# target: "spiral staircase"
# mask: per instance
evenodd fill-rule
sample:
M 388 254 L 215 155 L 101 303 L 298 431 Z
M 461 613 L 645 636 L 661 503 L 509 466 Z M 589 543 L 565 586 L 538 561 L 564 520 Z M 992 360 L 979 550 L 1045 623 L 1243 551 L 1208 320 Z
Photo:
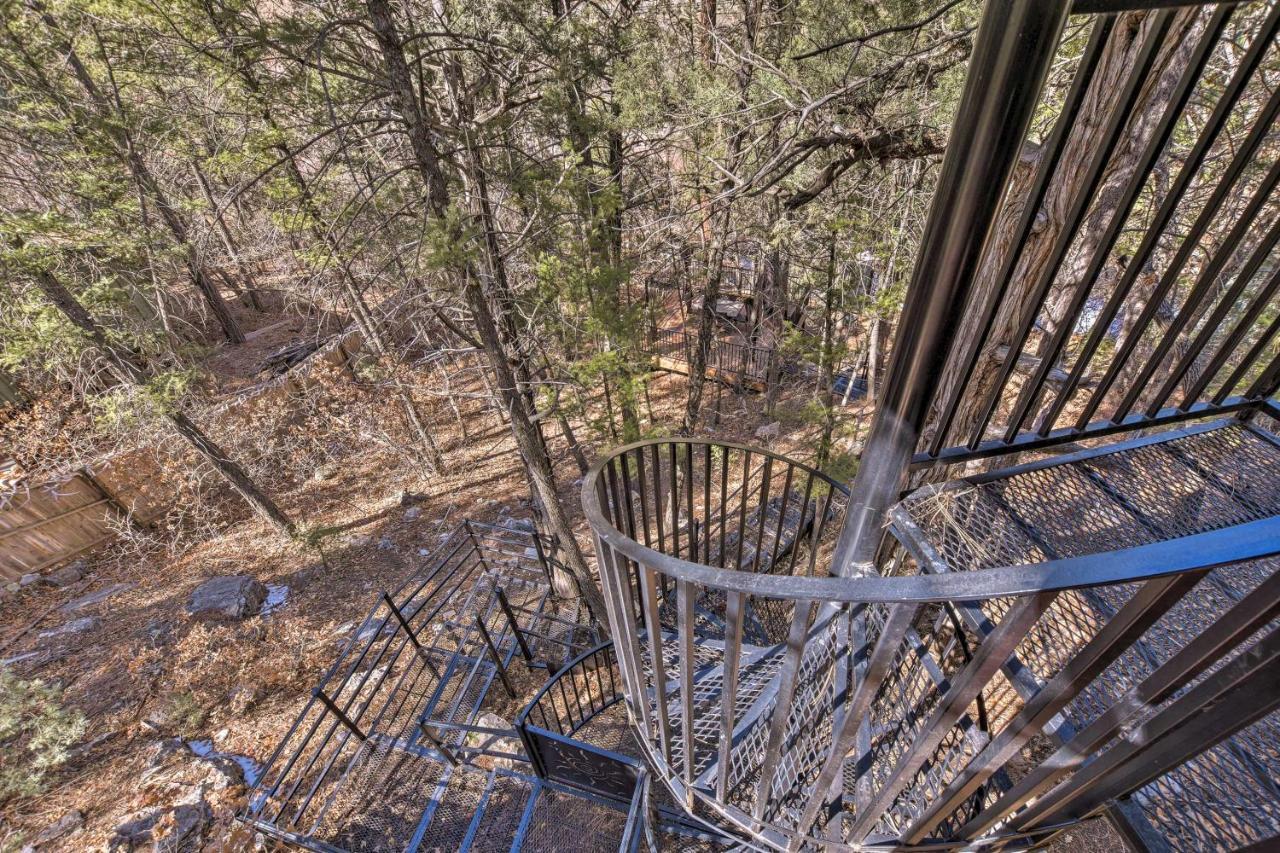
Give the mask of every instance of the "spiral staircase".
M 858 473 L 848 488 L 800 462 L 755 447 L 692 439 L 654 439 L 616 449 L 598 462 L 583 485 L 583 507 L 592 530 L 629 721 L 657 789 L 749 845 L 767 849 L 1022 849 L 1051 843 L 1082 822 L 1105 817 L 1133 848 L 1147 850 L 1265 849 L 1280 843 L 1280 456 L 1279 258 L 1274 137 L 1280 97 L 1270 85 L 1280 5 L 1260 3 L 989 0 L 974 46 L 965 89 Z M 1038 153 L 1020 195 L 1005 197 L 1034 123 Z M 1045 86 L 1053 66 L 1073 69 L 1067 85 Z M 1102 120 L 1081 121 L 1085 104 L 1102 99 Z M 1061 273 L 1073 250 L 1078 273 Z

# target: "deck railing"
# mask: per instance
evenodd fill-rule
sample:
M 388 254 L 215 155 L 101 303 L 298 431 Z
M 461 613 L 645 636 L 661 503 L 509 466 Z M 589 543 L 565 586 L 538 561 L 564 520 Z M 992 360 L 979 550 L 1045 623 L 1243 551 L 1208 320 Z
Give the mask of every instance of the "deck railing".
M 691 440 L 648 440 L 619 449 L 595 465 L 584 486 L 584 505 L 596 542 L 622 679 L 634 723 L 656 775 L 689 810 L 698 804 L 716 811 L 746 838 L 785 850 L 813 844 L 960 847 L 976 843 L 1015 844 L 1039 840 L 1092 815 L 1204 748 L 1251 724 L 1276 704 L 1280 658 L 1280 629 L 1250 641 L 1280 610 L 1275 564 L 1255 560 L 1280 549 L 1280 523 L 1253 510 L 1246 492 L 1220 495 L 1224 508 L 1239 498 L 1240 527 L 1190 531 L 1196 542 L 1157 537 L 1127 550 L 989 567 L 927 562 L 930 536 L 908 537 L 909 528 L 942 525 L 946 536 L 964 536 L 963 528 L 942 523 L 958 506 L 921 500 L 895 519 L 895 533 L 913 545 L 911 553 L 888 540 L 883 576 L 868 564 L 860 577 L 829 577 L 828 562 L 845 510 L 846 490 L 812 469 L 763 450 Z M 1150 652 L 1151 665 L 1132 679 L 1100 678 L 1117 660 L 1147 653 L 1151 629 L 1205 609 L 1192 594 L 1226 586 L 1237 592 L 1220 614 L 1198 617 L 1203 632 L 1172 654 Z M 1243 457 L 1273 438 L 1227 432 L 1190 434 L 1188 442 L 1234 442 Z M 1044 731 L 1060 714 L 1082 722 L 1057 751 L 1043 748 Z M 1187 444 L 1176 452 L 1221 452 L 1217 444 Z M 1027 764 L 1018 776 L 1007 770 L 1014 757 Z M 975 537 L 1013 536 L 990 526 Z
M 707 371 L 728 380 L 738 382 L 765 383 L 770 379 L 770 369 L 776 365 L 779 357 L 776 349 L 717 338 L 711 341 L 706 360 Z M 690 335 L 684 328 L 664 329 L 650 329 L 645 345 L 647 354 L 657 357 L 667 358 L 687 365 L 691 363 L 693 350 L 698 344 L 697 335 Z
M 356 833 L 350 824 L 337 819 L 335 802 L 358 804 L 363 797 L 376 800 L 379 786 L 394 782 L 397 764 L 419 758 L 448 764 L 485 755 L 486 749 L 470 743 L 471 723 L 492 688 L 514 694 L 507 670 L 521 658 L 531 663 L 563 660 L 567 651 L 588 644 L 587 629 L 557 615 L 551 591 L 550 541 L 533 532 L 468 521 L 456 527 L 423 562 L 426 568 L 393 591 L 382 594 L 312 692 L 311 698 L 266 764 L 242 819 L 258 830 L 303 847 L 330 850 L 345 846 L 335 839 Z M 391 820 L 367 821 L 376 845 L 387 847 L 409 842 L 417 814 L 404 825 Z

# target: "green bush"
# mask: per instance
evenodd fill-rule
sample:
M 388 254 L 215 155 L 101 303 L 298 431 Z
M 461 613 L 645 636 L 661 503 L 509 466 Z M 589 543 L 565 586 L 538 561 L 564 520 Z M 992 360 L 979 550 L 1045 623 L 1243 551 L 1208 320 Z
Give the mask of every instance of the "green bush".
M 0 668 L 0 804 L 16 796 L 33 796 L 42 793 L 46 785 L 46 777 L 66 761 L 70 747 L 80 739 L 86 727 L 84 716 L 77 711 L 63 707 L 61 689 L 38 680 L 27 681 L 19 678 L 6 668 Z

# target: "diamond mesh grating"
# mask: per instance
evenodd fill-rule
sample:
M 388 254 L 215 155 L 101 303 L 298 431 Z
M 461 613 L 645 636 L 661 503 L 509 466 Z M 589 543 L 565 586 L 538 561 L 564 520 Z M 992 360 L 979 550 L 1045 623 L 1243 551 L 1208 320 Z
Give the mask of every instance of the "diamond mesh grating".
M 929 564 L 939 570 L 965 571 L 1080 556 L 1149 544 L 1274 516 L 1280 512 L 1280 447 L 1243 425 L 1231 425 L 1038 468 L 1024 469 L 1005 476 L 915 494 L 903 503 L 916 534 L 929 543 L 944 565 Z M 1135 798 L 1143 813 L 1175 849 L 1195 850 L 1253 842 L 1277 833 L 1276 742 L 1280 737 L 1274 715 L 1148 785 Z M 1088 724 L 1280 566 L 1274 558 L 1216 568 L 1072 700 L 1064 715 L 1075 727 Z M 1009 666 L 1020 673 L 1022 681 L 998 679 L 983 692 L 994 733 L 1014 715 L 1030 693 L 1056 675 L 1132 596 L 1139 584 L 1063 591 L 1017 647 Z M 1012 599 L 994 599 L 959 608 L 981 636 L 1008 614 Z M 900 670 L 885 688 L 900 692 L 885 705 L 928 709 L 927 697 L 911 694 Z M 873 780 L 894 755 L 892 742 L 877 739 L 868 769 Z M 892 809 L 877 829 L 890 834 L 901 828 Z M 896 727 L 909 741 L 913 716 L 904 715 Z M 943 823 L 942 832 L 963 822 L 963 809 Z M 1016 685 L 1020 694 L 1009 699 L 1007 687 Z M 909 791 L 928 789 L 917 782 Z
M 931 544 L 951 571 L 966 571 L 1092 554 L 1195 534 L 1280 514 L 1280 447 L 1243 426 L 1234 425 L 1019 473 L 991 481 L 914 494 L 902 503 L 923 539 Z

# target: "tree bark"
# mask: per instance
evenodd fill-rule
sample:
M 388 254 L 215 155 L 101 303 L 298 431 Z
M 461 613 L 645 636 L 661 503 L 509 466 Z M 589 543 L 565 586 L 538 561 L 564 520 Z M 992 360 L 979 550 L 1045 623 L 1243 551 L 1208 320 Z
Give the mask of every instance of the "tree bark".
M 323 226 L 324 216 L 294 153 L 285 141 L 285 131 L 276 118 L 261 84 L 240 48 L 242 40 L 229 32 L 213 10 L 208 8 L 207 13 L 214 28 L 232 47 L 234 70 L 257 105 L 258 111 L 276 141 L 271 147 L 278 154 L 287 176 L 298 196 L 312 239 L 325 246 L 336 267 L 343 297 L 360 332 L 379 357 L 388 357 L 390 350 L 379 324 L 367 302 L 356 274 L 333 234 Z M 428 471 L 433 473 L 446 471 L 444 456 L 410 393 L 398 376 L 391 376 L 392 393 L 403 412 L 425 455 Z
M 1136 12 L 1123 14 L 1108 44 L 1044 199 L 1040 220 L 1023 247 L 1011 245 L 1042 154 L 1038 151 L 1026 151 L 1007 197 L 1016 201 L 1006 203 L 999 216 L 990 246 L 978 273 L 973 305 L 985 305 L 997 285 L 998 271 L 1010 251 L 1021 252 L 1008 294 L 1000 306 L 950 430 L 952 440 L 965 441 L 982 417 L 986 401 L 993 392 L 1002 361 L 996 353 L 1010 346 L 1027 310 L 1037 310 L 1039 306 L 1029 306 L 1029 290 L 1044 271 L 1066 218 L 1066 213 L 1082 183 L 1093 152 L 1098 148 L 1117 90 L 1132 70 L 1143 41 L 1154 24 L 1154 13 Z M 1128 135 L 1121 150 L 1114 154 L 1090 214 L 1080 232 L 1083 236 L 1065 261 L 1045 304 L 1065 304 L 1061 294 L 1092 283 L 1078 281 L 1093 253 L 1101 231 L 1115 211 L 1122 185 L 1130 177 L 1168 99 L 1171 82 L 1181 71 L 1191 39 L 1185 38 L 1199 10 L 1180 12 L 1150 75 L 1134 111 L 1136 132 Z M 960 378 L 954 357 L 935 398 L 940 406 L 950 398 Z M 974 311 L 966 320 L 958 340 L 977 338 L 981 311 Z

